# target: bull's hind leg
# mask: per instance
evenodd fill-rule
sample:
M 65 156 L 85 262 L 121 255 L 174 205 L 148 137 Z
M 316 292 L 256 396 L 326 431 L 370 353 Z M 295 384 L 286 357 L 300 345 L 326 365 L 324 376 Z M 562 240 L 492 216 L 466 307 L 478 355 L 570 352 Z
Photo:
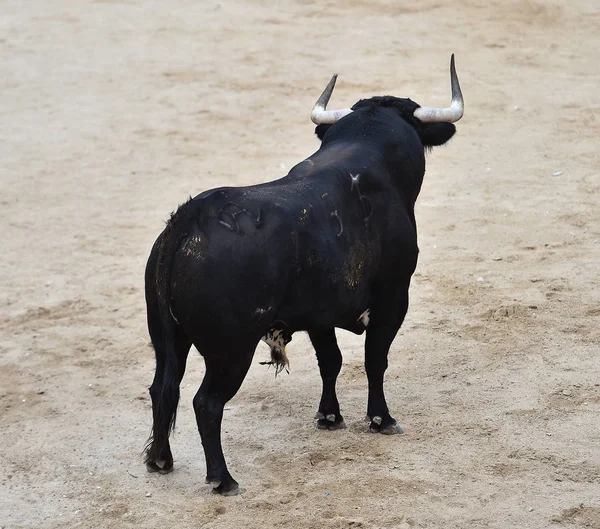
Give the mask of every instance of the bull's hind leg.
M 191 343 L 176 324 L 170 330 L 170 340 L 164 340 L 165 331 L 158 317 L 149 306 L 148 317 L 149 329 L 156 356 L 156 369 L 153 382 L 149 390 L 152 402 L 153 421 L 152 434 L 145 448 L 145 455 L 146 467 L 149 472 L 169 473 L 173 468 L 173 460 L 169 440 L 169 434 L 174 426 L 179 398 L 179 386 L 185 372 L 187 358 Z
M 316 418 L 318 429 L 337 429 L 345 427 L 344 419 L 341 414 L 335 388 L 337 377 L 341 369 L 342 361 L 342 356 L 337 343 L 334 329 L 330 329 L 323 331 L 310 331 L 309 335 L 316 352 L 318 362 L 323 385 L 322 394 Z
M 250 347 L 246 346 L 235 351 L 215 351 L 209 356 L 205 351 L 201 350 L 205 356 L 206 370 L 203 381 L 193 401 L 197 424 L 205 454 L 207 471 L 206 482 L 215 484 L 214 492 L 226 495 L 234 495 L 239 493 L 239 487 L 228 471 L 222 449 L 221 440 L 221 428 L 224 406 L 238 391 L 249 369 L 257 342 Z

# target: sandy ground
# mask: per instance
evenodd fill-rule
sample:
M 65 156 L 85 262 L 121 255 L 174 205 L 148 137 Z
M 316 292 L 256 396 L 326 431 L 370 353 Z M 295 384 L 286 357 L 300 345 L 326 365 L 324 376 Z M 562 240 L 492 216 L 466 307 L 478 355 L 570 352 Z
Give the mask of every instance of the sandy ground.
M 418 6 L 387 0 L 268 2 L 128 1 L 0 1 L 0 145 L 2 250 L 0 254 L 0 528 L 407 528 L 411 527 L 492 528 L 600 527 L 600 146 L 600 6 L 597 1 L 419 1 Z M 241 185 L 275 179 L 318 147 L 308 112 L 333 71 L 341 73 L 332 105 L 349 106 L 361 97 L 389 93 L 439 107 L 449 103 L 448 58 L 455 51 L 467 109 L 452 143 L 429 154 L 426 179 L 418 205 L 421 254 L 407 320 L 391 351 L 386 386 L 389 406 L 407 433 L 393 438 L 367 433 L 363 420 L 367 401 L 361 337 L 339 332 L 345 358 L 338 391 L 348 429 L 336 432 L 317 431 L 312 421 L 321 389 L 314 353 L 301 333 L 288 347 L 292 371 L 277 378 L 257 361 L 268 359 L 268 348 L 261 344 L 246 382 L 225 411 L 224 445 L 230 468 L 246 492 L 234 498 L 215 497 L 204 483 L 204 460 L 190 402 L 204 374 L 202 358 L 192 355 L 183 385 L 178 426 L 173 442 L 176 471 L 167 476 L 146 474 L 140 454 L 150 429 L 149 387 L 155 365 L 144 322 L 143 269 L 151 246 L 171 210 L 189 196 L 218 185 Z

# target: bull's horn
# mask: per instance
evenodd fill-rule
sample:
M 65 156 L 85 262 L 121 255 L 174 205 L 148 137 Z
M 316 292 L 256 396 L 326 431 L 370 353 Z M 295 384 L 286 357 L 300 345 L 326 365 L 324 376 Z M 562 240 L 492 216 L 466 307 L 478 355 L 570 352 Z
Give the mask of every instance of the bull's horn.
M 446 108 L 439 108 L 421 107 L 415 110 L 413 115 L 423 122 L 448 122 L 452 123 L 460 120 L 464 112 L 464 102 L 455 68 L 454 57 L 453 53 L 451 57 L 450 67 L 452 98 L 451 106 Z
M 332 78 L 312 109 L 311 116 L 311 120 L 316 124 L 333 124 L 343 117 L 351 113 L 353 111 L 349 108 L 337 110 L 326 110 L 327 105 L 332 94 L 337 78 L 337 74 L 334 74 Z

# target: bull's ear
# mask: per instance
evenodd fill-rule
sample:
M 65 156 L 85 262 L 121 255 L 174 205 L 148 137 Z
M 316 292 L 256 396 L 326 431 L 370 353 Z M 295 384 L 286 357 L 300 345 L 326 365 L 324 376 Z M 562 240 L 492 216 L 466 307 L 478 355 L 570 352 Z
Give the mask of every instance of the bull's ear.
M 315 133 L 319 139 L 320 140 L 322 141 L 325 135 L 331 126 L 331 124 L 320 124 L 315 127 Z
M 422 123 L 419 129 L 419 134 L 424 147 L 430 147 L 442 145 L 451 139 L 457 130 L 454 124 L 442 122 L 444 123 Z

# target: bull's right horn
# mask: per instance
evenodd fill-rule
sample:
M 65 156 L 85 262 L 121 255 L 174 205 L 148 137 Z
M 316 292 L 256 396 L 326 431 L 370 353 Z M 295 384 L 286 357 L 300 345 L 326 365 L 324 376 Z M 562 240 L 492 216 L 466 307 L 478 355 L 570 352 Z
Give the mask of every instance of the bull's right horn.
M 423 122 L 448 122 L 452 123 L 460 120 L 464 112 L 464 102 L 458 79 L 455 68 L 454 57 L 452 53 L 450 67 L 452 98 L 451 106 L 446 108 L 421 107 L 415 110 L 413 115 Z
M 343 117 L 351 113 L 353 111 L 349 108 L 337 110 L 326 110 L 327 105 L 332 94 L 337 78 L 337 74 L 334 74 L 332 78 L 312 109 L 311 116 L 311 120 L 316 124 L 333 124 Z

